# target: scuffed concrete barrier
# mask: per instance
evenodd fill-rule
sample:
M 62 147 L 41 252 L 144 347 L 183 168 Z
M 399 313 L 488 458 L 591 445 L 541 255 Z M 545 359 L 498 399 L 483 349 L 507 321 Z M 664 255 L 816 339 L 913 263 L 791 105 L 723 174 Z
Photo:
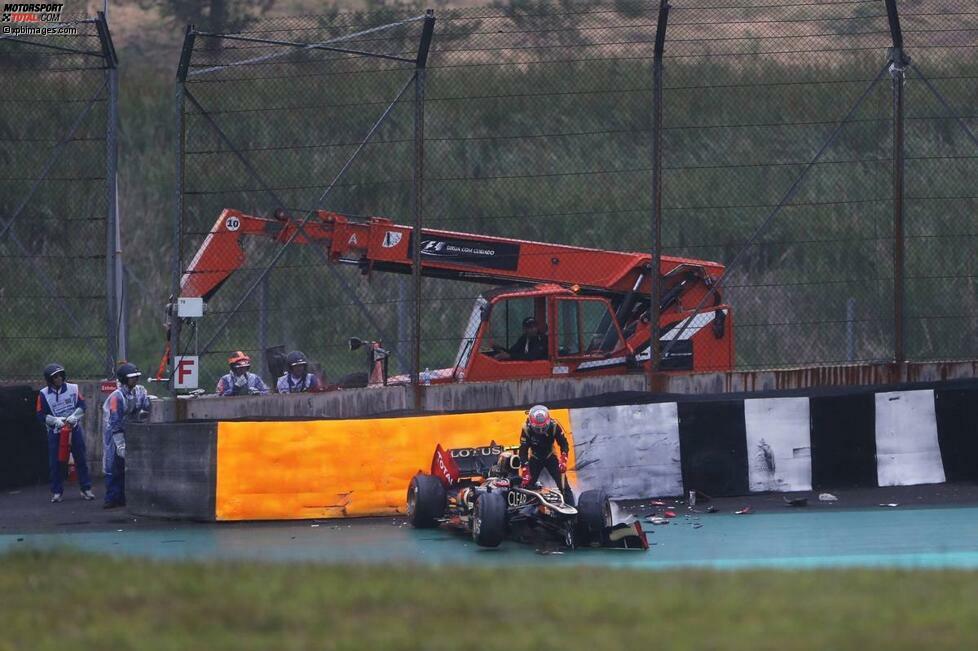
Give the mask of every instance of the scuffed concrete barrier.
M 809 397 L 763 397 L 738 400 L 695 401 L 570 411 L 582 488 L 604 487 L 613 498 L 638 499 L 665 494 L 666 487 L 682 486 L 685 492 L 695 489 L 712 496 L 746 495 L 752 492 L 792 492 L 846 488 L 909 485 L 978 480 L 978 385 L 963 388 L 936 388 Z M 672 456 L 678 447 L 679 459 Z
M 205 423 L 131 424 L 127 427 L 126 492 L 127 506 L 130 512 L 147 516 L 209 521 L 215 519 L 215 501 L 217 473 L 217 422 Z M 263 478 L 270 480 L 265 472 L 260 472 Z
M 716 497 L 771 491 L 786 492 L 978 480 L 978 382 L 894 391 L 852 390 L 847 393 L 810 396 L 757 395 L 734 399 L 714 396 L 666 400 L 646 395 L 640 400 L 619 393 L 625 404 L 553 410 L 556 418 L 566 427 L 572 447 L 569 477 L 576 491 L 602 487 L 617 500 L 679 495 L 694 489 Z M 435 444 L 453 447 L 516 443 L 524 415 L 522 410 L 459 414 L 346 420 L 235 422 L 143 426 L 134 430 L 136 462 L 130 471 L 139 487 L 130 509 L 139 514 L 226 520 L 315 518 L 403 514 L 406 485 L 415 472 L 428 469 Z M 176 489 L 177 498 L 158 495 Z
M 577 409 L 570 410 L 570 429 L 573 433 L 577 480 L 583 487 L 604 488 L 610 495 L 619 496 L 631 495 L 654 496 L 681 494 L 683 490 L 680 451 L 679 423 L 676 403 L 661 403 Z
M 774 392 L 805 396 L 834 391 L 851 391 L 862 388 L 912 385 L 978 377 L 978 362 L 925 362 L 901 365 L 872 364 L 762 371 L 738 371 L 707 373 L 661 373 L 651 380 L 643 373 L 585 378 L 553 378 L 496 382 L 469 382 L 421 387 L 421 412 L 426 413 L 445 413 L 523 408 L 534 403 L 555 403 L 565 406 L 597 406 L 622 398 L 639 400 L 650 393 L 667 397 L 696 396 L 712 400 L 724 394 L 736 397 L 746 394 Z M 383 387 L 345 390 L 319 394 L 224 397 L 210 395 L 195 399 L 165 400 L 154 406 L 153 422 L 168 422 L 174 420 L 225 420 L 348 419 L 384 416 L 401 416 L 415 413 L 414 388 L 409 386 Z
M 183 410 L 182 420 L 259 420 L 328 418 L 337 419 L 348 419 L 393 414 L 401 414 L 414 411 L 413 392 L 409 386 L 390 386 L 375 388 L 354 389 L 324 393 L 310 393 L 281 395 L 228 397 L 206 396 L 196 399 L 180 400 L 175 410 Z

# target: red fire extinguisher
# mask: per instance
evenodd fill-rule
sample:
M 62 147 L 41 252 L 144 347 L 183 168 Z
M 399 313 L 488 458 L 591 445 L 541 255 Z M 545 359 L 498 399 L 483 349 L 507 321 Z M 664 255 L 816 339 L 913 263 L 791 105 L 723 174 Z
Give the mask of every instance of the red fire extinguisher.
M 58 459 L 62 473 L 62 477 L 71 480 L 75 479 L 75 465 L 70 455 L 71 441 L 73 426 L 66 422 L 59 431 L 59 436 Z

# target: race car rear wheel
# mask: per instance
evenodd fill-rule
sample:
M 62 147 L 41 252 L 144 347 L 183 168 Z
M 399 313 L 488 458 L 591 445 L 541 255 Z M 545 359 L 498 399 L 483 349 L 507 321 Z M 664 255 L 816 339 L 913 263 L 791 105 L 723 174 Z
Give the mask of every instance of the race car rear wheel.
M 432 528 L 438 525 L 437 519 L 443 517 L 446 506 L 446 492 L 439 479 L 431 475 L 417 474 L 411 480 L 407 494 L 407 513 L 410 523 L 417 528 Z
M 498 547 L 505 537 L 507 502 L 501 493 L 484 493 L 477 498 L 472 521 L 472 536 L 475 543 L 480 546 L 487 547 Z
M 607 527 L 611 527 L 611 512 L 610 501 L 603 489 L 584 491 L 577 500 L 577 507 L 576 542 L 578 546 L 599 546 L 605 543 Z

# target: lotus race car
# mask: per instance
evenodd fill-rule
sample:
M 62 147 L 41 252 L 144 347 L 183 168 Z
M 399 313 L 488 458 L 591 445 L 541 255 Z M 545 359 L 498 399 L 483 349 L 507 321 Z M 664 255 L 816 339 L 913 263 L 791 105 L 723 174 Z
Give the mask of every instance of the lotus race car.
M 485 547 L 497 547 L 506 537 L 523 542 L 533 542 L 547 537 L 569 548 L 600 546 L 648 550 L 648 543 L 639 523 L 613 526 L 611 504 L 603 490 L 584 491 L 576 501 L 576 506 L 566 499 L 561 490 L 540 485 L 521 488 L 519 474 L 520 460 L 514 448 L 491 443 L 485 447 L 445 449 L 438 445 L 434 453 L 430 474 L 420 472 L 411 479 L 407 493 L 407 512 L 410 523 L 417 528 L 431 528 L 443 524 L 470 533 L 475 543 Z

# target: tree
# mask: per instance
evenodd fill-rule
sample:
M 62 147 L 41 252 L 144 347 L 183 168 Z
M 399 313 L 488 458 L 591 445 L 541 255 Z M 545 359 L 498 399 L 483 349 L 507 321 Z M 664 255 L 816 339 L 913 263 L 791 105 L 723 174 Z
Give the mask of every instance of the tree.
M 216 33 L 228 33 L 242 30 L 259 18 L 273 6 L 276 0 L 138 0 L 143 9 L 156 9 L 164 20 L 179 24 L 194 24 L 199 29 Z

